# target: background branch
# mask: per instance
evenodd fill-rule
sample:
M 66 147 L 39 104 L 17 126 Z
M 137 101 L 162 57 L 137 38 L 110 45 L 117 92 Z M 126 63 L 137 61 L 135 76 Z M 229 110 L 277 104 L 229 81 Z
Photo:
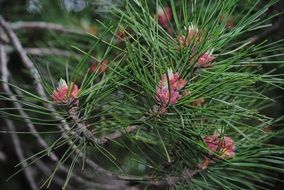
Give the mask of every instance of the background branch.
M 37 30 L 52 30 L 56 32 L 68 33 L 80 35 L 85 34 L 85 32 L 81 30 L 77 29 L 73 29 L 66 26 L 65 26 L 59 24 L 44 22 L 38 22 L 40 21 L 34 22 L 26 22 L 20 21 L 18 22 L 8 23 L 11 27 L 11 29 L 16 30 L 28 29 Z
M 21 166 L 26 169 L 24 169 L 24 173 L 27 179 L 32 190 L 38 190 L 38 186 L 36 184 L 31 167 L 27 167 L 28 165 L 26 161 L 25 160 L 24 162 L 25 158 L 23 151 L 21 147 L 21 143 L 19 139 L 17 134 L 14 132 L 16 132 L 15 128 L 13 124 L 10 120 L 6 119 L 4 119 L 5 122 L 8 129 L 8 130 L 12 132 L 10 135 L 11 135 L 11 139 L 13 143 L 15 150 L 16 154 L 18 157 L 19 161 L 23 161 L 21 164 Z M 1 79 L 4 83 L 3 82 L 3 87 L 5 91 L 9 90 L 7 82 L 8 82 L 8 77 L 7 62 L 8 62 L 6 54 L 4 48 L 2 44 L 0 44 L 0 58 L 1 72 L 2 74 Z

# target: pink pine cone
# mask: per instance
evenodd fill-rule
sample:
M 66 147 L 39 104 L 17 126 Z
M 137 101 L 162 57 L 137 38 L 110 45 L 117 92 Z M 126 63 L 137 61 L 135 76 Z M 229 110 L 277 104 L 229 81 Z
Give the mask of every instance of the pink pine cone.
M 58 103 L 66 103 L 71 99 L 77 99 L 78 95 L 78 94 L 80 90 L 76 84 L 72 83 L 71 84 L 69 88 L 65 80 L 61 79 L 59 83 L 59 85 L 57 89 L 53 91 L 51 97 L 53 100 L 54 101 Z
M 203 54 L 199 57 L 197 62 L 198 62 L 199 65 L 203 67 L 207 67 L 212 66 L 209 64 L 217 58 L 215 57 L 209 53 L 205 53 Z
M 223 139 L 222 139 L 219 134 L 215 134 L 211 136 L 206 136 L 204 139 L 204 141 L 212 152 L 214 153 L 218 151 L 221 153 L 221 157 L 226 158 L 232 158 L 235 154 L 235 143 L 233 139 L 229 137 L 225 136 L 224 135 Z
M 197 27 L 198 26 L 196 26 L 192 24 L 188 27 L 188 33 L 185 35 L 178 35 L 178 37 L 177 38 L 179 43 L 182 48 L 183 48 L 190 45 L 193 42 L 191 41 L 196 42 L 200 42 L 201 38 L 201 33 Z
M 168 76 L 167 78 L 167 74 L 163 74 L 161 80 L 160 80 L 156 90 L 156 99 L 162 107 L 166 107 L 168 105 L 173 105 L 177 103 L 177 102 L 182 96 L 179 91 L 183 88 L 184 88 L 187 82 L 186 80 L 182 79 L 180 79 L 180 77 L 179 73 L 173 73 L 169 68 L 168 72 Z
M 168 6 L 167 5 L 164 9 L 164 11 L 161 7 L 157 9 L 159 10 L 157 12 L 158 16 L 158 21 L 162 27 L 167 27 L 169 23 L 172 18 L 172 12 L 170 7 Z
M 174 90 L 169 91 L 167 88 L 162 88 L 164 89 L 157 89 L 157 94 L 158 94 L 156 98 L 160 103 L 162 105 L 166 106 L 167 104 L 172 105 L 177 103 L 177 102 L 181 97 L 181 96 L 178 91 L 174 91 Z

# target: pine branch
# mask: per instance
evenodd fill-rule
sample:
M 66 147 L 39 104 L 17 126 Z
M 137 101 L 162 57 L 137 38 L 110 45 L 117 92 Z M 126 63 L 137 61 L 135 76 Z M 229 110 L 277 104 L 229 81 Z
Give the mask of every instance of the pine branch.
M 164 179 L 159 180 L 155 180 L 147 182 L 146 183 L 147 185 L 154 186 L 160 186 L 158 187 L 165 186 L 172 186 L 178 183 L 183 181 L 190 182 L 192 178 L 196 175 L 201 171 L 200 169 L 192 170 L 185 169 L 181 174 L 182 175 L 176 176 L 166 176 L 162 178 Z
M 99 144 L 105 144 L 109 142 L 110 141 L 112 141 L 125 135 L 128 134 L 135 132 L 136 130 L 140 128 L 140 125 L 131 125 L 133 126 L 129 126 L 125 128 L 118 130 L 110 134 L 108 134 L 104 136 L 97 139 L 96 138 L 96 143 Z
M 74 55 L 70 52 L 62 49 L 54 48 L 22 48 L 25 50 L 26 54 L 30 55 L 39 56 L 52 56 L 67 57 L 71 57 Z M 5 48 L 6 48 L 8 53 L 11 52 L 15 51 L 14 50 L 11 46 L 7 46 L 6 44 Z
M 157 179 L 145 178 L 144 181 L 140 181 L 140 183 L 145 184 L 149 186 L 162 187 L 170 187 L 175 185 L 178 183 L 182 182 L 191 183 L 192 179 L 201 172 L 207 169 L 208 169 L 209 165 L 215 163 L 216 160 L 218 160 L 218 158 L 214 158 L 215 160 L 212 158 L 205 157 L 205 158 L 201 163 L 197 165 L 195 169 L 189 169 L 185 168 L 180 174 L 181 175 L 168 175 L 161 177 L 163 178 Z
M 28 54 L 39 56 L 44 56 L 51 55 L 65 57 L 71 57 L 72 55 L 73 54 L 68 51 L 64 50 L 55 48 L 25 48 L 25 50 L 27 53 Z
M 136 130 L 140 128 L 140 125 L 132 125 L 122 129 L 120 129 L 112 133 L 103 136 L 98 138 L 94 137 L 93 133 L 89 130 L 89 127 L 85 122 L 80 116 L 78 111 L 78 107 L 79 101 L 75 100 L 69 104 L 68 105 L 68 114 L 74 124 L 77 126 L 75 130 L 76 132 L 79 136 L 83 133 L 83 137 L 89 142 L 89 145 L 94 146 L 97 144 L 102 145 L 114 140 L 120 138 L 125 135 L 136 131 Z M 147 118 L 143 116 L 139 121 L 145 121 Z
M 0 28 L 0 43 L 4 44 L 8 44 L 9 42 L 9 40 L 5 33 L 2 31 L 2 28 Z
M 20 22 L 8 23 L 11 27 L 11 29 L 16 30 L 28 29 L 37 30 L 52 30 L 56 32 L 69 33 L 74 34 L 81 35 L 85 34 L 85 32 L 81 30 L 69 28 L 69 27 L 58 24 L 45 22 L 28 22 L 18 21 Z

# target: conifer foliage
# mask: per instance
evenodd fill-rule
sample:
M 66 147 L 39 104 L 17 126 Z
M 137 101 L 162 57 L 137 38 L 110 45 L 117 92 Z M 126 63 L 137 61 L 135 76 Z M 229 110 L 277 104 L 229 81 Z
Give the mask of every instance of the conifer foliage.
M 282 135 L 282 117 L 275 118 L 265 115 L 263 110 L 274 103 L 273 97 L 268 97 L 267 92 L 274 88 L 284 88 L 281 76 L 264 70 L 264 65 L 276 63 L 281 67 L 283 56 L 283 41 L 256 43 L 251 37 L 270 25 L 275 15 L 268 15 L 267 10 L 278 1 L 270 1 L 265 4 L 260 1 L 228 0 L 197 0 L 161 1 L 134 0 L 124 2 L 109 10 L 107 18 L 98 16 L 94 23 L 81 22 L 79 28 L 69 23 L 62 25 L 46 22 L 19 22 L 8 22 L 7 18 L 0 17 L 1 83 L 3 89 L 0 95 L 1 108 L 0 113 L 6 126 L 1 133 L 10 133 L 20 161 L 10 179 L 21 172 L 25 173 L 32 189 L 58 187 L 65 189 L 137 189 L 270 189 L 278 178 L 278 174 L 283 172 L 284 156 L 284 147 L 272 144 L 272 140 Z M 30 30 L 34 27 L 48 33 L 44 38 L 50 42 L 38 42 L 46 48 L 25 48 L 25 34 L 18 29 Z M 21 77 L 10 71 L 13 63 L 7 47 L 14 50 L 21 60 Z M 44 171 L 44 176 L 30 172 L 30 168 L 35 168 L 39 171 Z M 36 175 L 40 176 L 40 182 L 34 180 Z M 275 131 L 271 127 L 280 128 Z

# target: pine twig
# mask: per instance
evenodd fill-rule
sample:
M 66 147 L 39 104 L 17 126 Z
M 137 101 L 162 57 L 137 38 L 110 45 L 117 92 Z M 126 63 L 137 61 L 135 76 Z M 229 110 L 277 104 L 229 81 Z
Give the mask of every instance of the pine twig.
M 179 182 L 184 181 L 189 181 L 197 174 L 201 171 L 201 169 L 191 170 L 186 169 L 180 174 L 182 175 L 176 176 L 165 176 L 163 179 L 159 180 L 154 180 L 146 182 L 147 185 L 154 186 L 160 186 L 158 187 L 165 186 L 170 186 L 174 185 Z
M 64 50 L 55 48 L 25 48 L 25 50 L 27 53 L 27 54 L 39 56 L 53 55 L 63 57 L 70 57 L 73 55 L 68 51 Z
M 9 40 L 5 33 L 2 31 L 2 28 L 0 28 L 0 43 L 4 44 L 8 44 L 9 42 Z
M 202 171 L 208 169 L 208 166 L 213 163 L 215 163 L 215 161 L 210 159 L 213 159 L 211 158 L 205 157 L 205 158 L 201 163 L 197 165 L 195 169 L 187 169 L 187 168 L 182 171 L 180 175 L 169 175 L 165 176 L 160 179 L 155 179 L 147 178 L 141 181 L 140 182 L 140 183 L 145 184 L 149 186 L 162 187 L 167 187 L 172 186 L 180 182 L 184 181 L 188 182 L 192 180 L 192 178 L 198 174 Z
M 131 125 L 133 126 L 129 126 L 125 128 L 118 130 L 112 133 L 101 137 L 96 140 L 96 143 L 99 144 L 105 144 L 109 142 L 110 141 L 112 141 L 125 135 L 133 132 L 140 128 L 140 126 L 138 125 Z
M 62 49 L 54 48 L 22 48 L 25 50 L 26 54 L 30 55 L 41 56 L 50 56 L 48 55 L 63 57 L 71 57 L 72 55 L 72 53 L 68 51 Z M 9 53 L 14 51 L 14 48 L 10 46 L 6 45 L 5 48 L 7 51 Z
M 102 145 L 121 137 L 129 133 L 131 133 L 137 130 L 140 126 L 138 125 L 134 125 L 126 127 L 127 128 L 120 129 L 112 133 L 106 135 L 99 138 L 95 138 L 92 132 L 88 129 L 88 125 L 81 119 L 79 114 L 78 111 L 78 105 L 79 103 L 77 99 L 70 104 L 68 106 L 68 114 L 71 119 L 72 119 L 73 123 L 77 126 L 76 129 L 77 134 L 79 135 L 83 133 L 84 136 L 92 147 L 95 143 L 96 144 Z
M 52 30 L 58 32 L 66 33 L 77 34 L 81 35 L 85 34 L 85 32 L 81 30 L 75 29 L 70 28 L 59 24 L 44 22 L 36 21 L 38 22 L 28 22 L 18 21 L 20 22 L 16 22 L 10 23 L 12 29 L 15 30 L 25 29 L 48 30 Z

